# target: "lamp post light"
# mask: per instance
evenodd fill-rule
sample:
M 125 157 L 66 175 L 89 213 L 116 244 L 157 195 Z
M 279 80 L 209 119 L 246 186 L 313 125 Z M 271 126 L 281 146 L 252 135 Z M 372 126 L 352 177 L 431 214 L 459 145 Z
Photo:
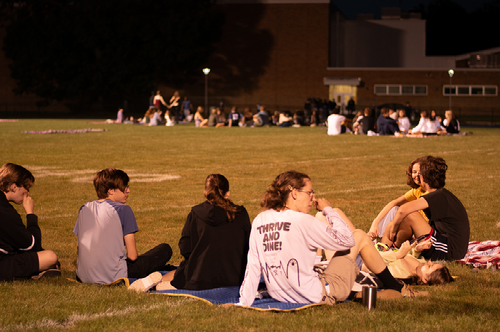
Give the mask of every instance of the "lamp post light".
M 451 110 L 451 106 L 452 92 L 453 90 L 451 84 L 452 86 L 452 78 L 454 74 L 454 70 L 453 69 L 449 69 L 448 72 L 450 79 L 449 97 L 449 108 L 447 109 Z
M 205 68 L 202 70 L 205 75 L 205 115 L 206 115 L 208 111 L 207 107 L 208 103 L 208 75 L 210 72 L 210 68 Z

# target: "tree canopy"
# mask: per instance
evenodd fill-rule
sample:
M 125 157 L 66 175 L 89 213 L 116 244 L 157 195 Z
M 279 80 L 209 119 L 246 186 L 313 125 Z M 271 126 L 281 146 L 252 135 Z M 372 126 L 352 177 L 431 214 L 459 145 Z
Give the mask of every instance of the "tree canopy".
M 3 46 L 6 55 L 11 61 L 11 73 L 17 84 L 14 92 L 18 94 L 33 93 L 40 97 L 45 105 L 55 100 L 90 103 L 97 100 L 122 99 L 147 94 L 161 84 L 177 88 L 193 79 L 204 65 L 212 51 L 212 44 L 219 40 L 224 17 L 216 8 L 213 0 L 71 0 L 28 0 L 23 2 L 17 1 L 1 1 L 2 21 L 7 28 Z

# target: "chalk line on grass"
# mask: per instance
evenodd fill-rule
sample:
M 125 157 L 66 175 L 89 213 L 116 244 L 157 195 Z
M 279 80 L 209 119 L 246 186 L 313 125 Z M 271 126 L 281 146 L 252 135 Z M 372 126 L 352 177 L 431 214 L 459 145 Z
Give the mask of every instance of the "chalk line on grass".
M 81 170 L 65 170 L 58 167 L 48 166 L 49 167 L 41 166 L 25 166 L 35 174 L 35 177 L 47 177 L 51 176 L 64 177 L 72 177 L 71 181 L 79 183 L 92 183 L 94 174 L 98 171 L 89 169 Z M 182 177 L 178 175 L 166 174 L 148 173 L 132 170 L 128 170 L 126 171 L 130 178 L 130 182 L 160 182 L 168 180 L 177 180 Z
M 165 302 L 148 306 L 130 307 L 118 310 L 108 310 L 104 312 L 93 314 L 71 314 L 63 322 L 51 319 L 45 318 L 41 320 L 24 324 L 0 326 L 0 331 L 5 330 L 23 330 L 45 328 L 73 328 L 77 323 L 90 321 L 99 319 L 119 316 L 123 316 L 129 314 L 140 313 L 158 309 L 181 306 L 188 301 L 196 301 L 193 299 L 187 298 L 183 298 L 176 302 Z

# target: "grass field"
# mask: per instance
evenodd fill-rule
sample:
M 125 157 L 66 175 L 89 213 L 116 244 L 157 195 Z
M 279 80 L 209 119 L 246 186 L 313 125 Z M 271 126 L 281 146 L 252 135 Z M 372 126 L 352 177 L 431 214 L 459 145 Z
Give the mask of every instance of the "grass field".
M 357 227 L 367 231 L 372 221 L 384 205 L 407 191 L 405 170 L 412 159 L 429 154 L 443 157 L 449 166 L 446 187 L 459 197 L 468 211 L 471 227 L 471 240 L 500 240 L 499 194 L 500 180 L 500 129 L 462 128 L 474 134 L 465 137 L 415 138 L 373 137 L 349 135 L 327 136 L 325 128 L 196 128 L 191 123 L 171 127 L 148 127 L 129 125 L 88 124 L 88 120 L 20 120 L 14 123 L 0 123 L 0 164 L 11 162 L 23 165 L 33 172 L 36 182 L 31 191 L 43 236 L 44 247 L 57 253 L 62 264 L 63 277 L 37 281 L 0 282 L 0 330 L 116 330 L 120 331 L 175 330 L 260 330 L 417 331 L 494 331 L 500 326 L 500 271 L 482 270 L 472 274 L 469 267 L 451 263 L 448 267 L 459 280 L 451 285 L 425 288 L 432 294 L 427 298 L 379 301 L 375 310 L 369 312 L 358 303 L 346 303 L 331 307 L 323 306 L 290 313 L 259 312 L 240 308 L 225 309 L 190 299 L 127 292 L 124 287 L 106 287 L 77 284 L 66 279 L 75 277 L 77 250 L 76 236 L 72 232 L 80 205 L 97 198 L 91 180 L 94 173 L 102 168 L 115 167 L 125 170 L 131 177 L 129 204 L 135 212 L 140 231 L 136 236 L 139 254 L 160 242 L 170 243 L 174 251 L 173 265 L 182 261 L 177 244 L 186 217 L 192 206 L 203 201 L 204 180 L 209 173 L 222 173 L 230 180 L 232 201 L 246 207 L 252 219 L 260 212 L 260 197 L 278 173 L 293 169 L 309 174 L 318 197 L 324 197 L 347 214 Z M 27 134 L 22 131 L 83 129 L 92 127 L 107 129 L 103 132 L 69 134 Z

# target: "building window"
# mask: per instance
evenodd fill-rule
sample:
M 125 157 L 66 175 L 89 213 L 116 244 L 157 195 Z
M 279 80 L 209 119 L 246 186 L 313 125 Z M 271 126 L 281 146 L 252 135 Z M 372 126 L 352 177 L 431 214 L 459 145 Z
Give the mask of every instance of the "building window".
M 373 86 L 375 95 L 427 95 L 427 85 L 398 85 L 394 84 L 388 85 L 377 84 Z
M 443 95 L 447 96 L 451 95 L 460 96 L 497 96 L 498 92 L 498 86 L 469 86 L 459 85 L 455 86 L 451 85 L 443 85 Z

